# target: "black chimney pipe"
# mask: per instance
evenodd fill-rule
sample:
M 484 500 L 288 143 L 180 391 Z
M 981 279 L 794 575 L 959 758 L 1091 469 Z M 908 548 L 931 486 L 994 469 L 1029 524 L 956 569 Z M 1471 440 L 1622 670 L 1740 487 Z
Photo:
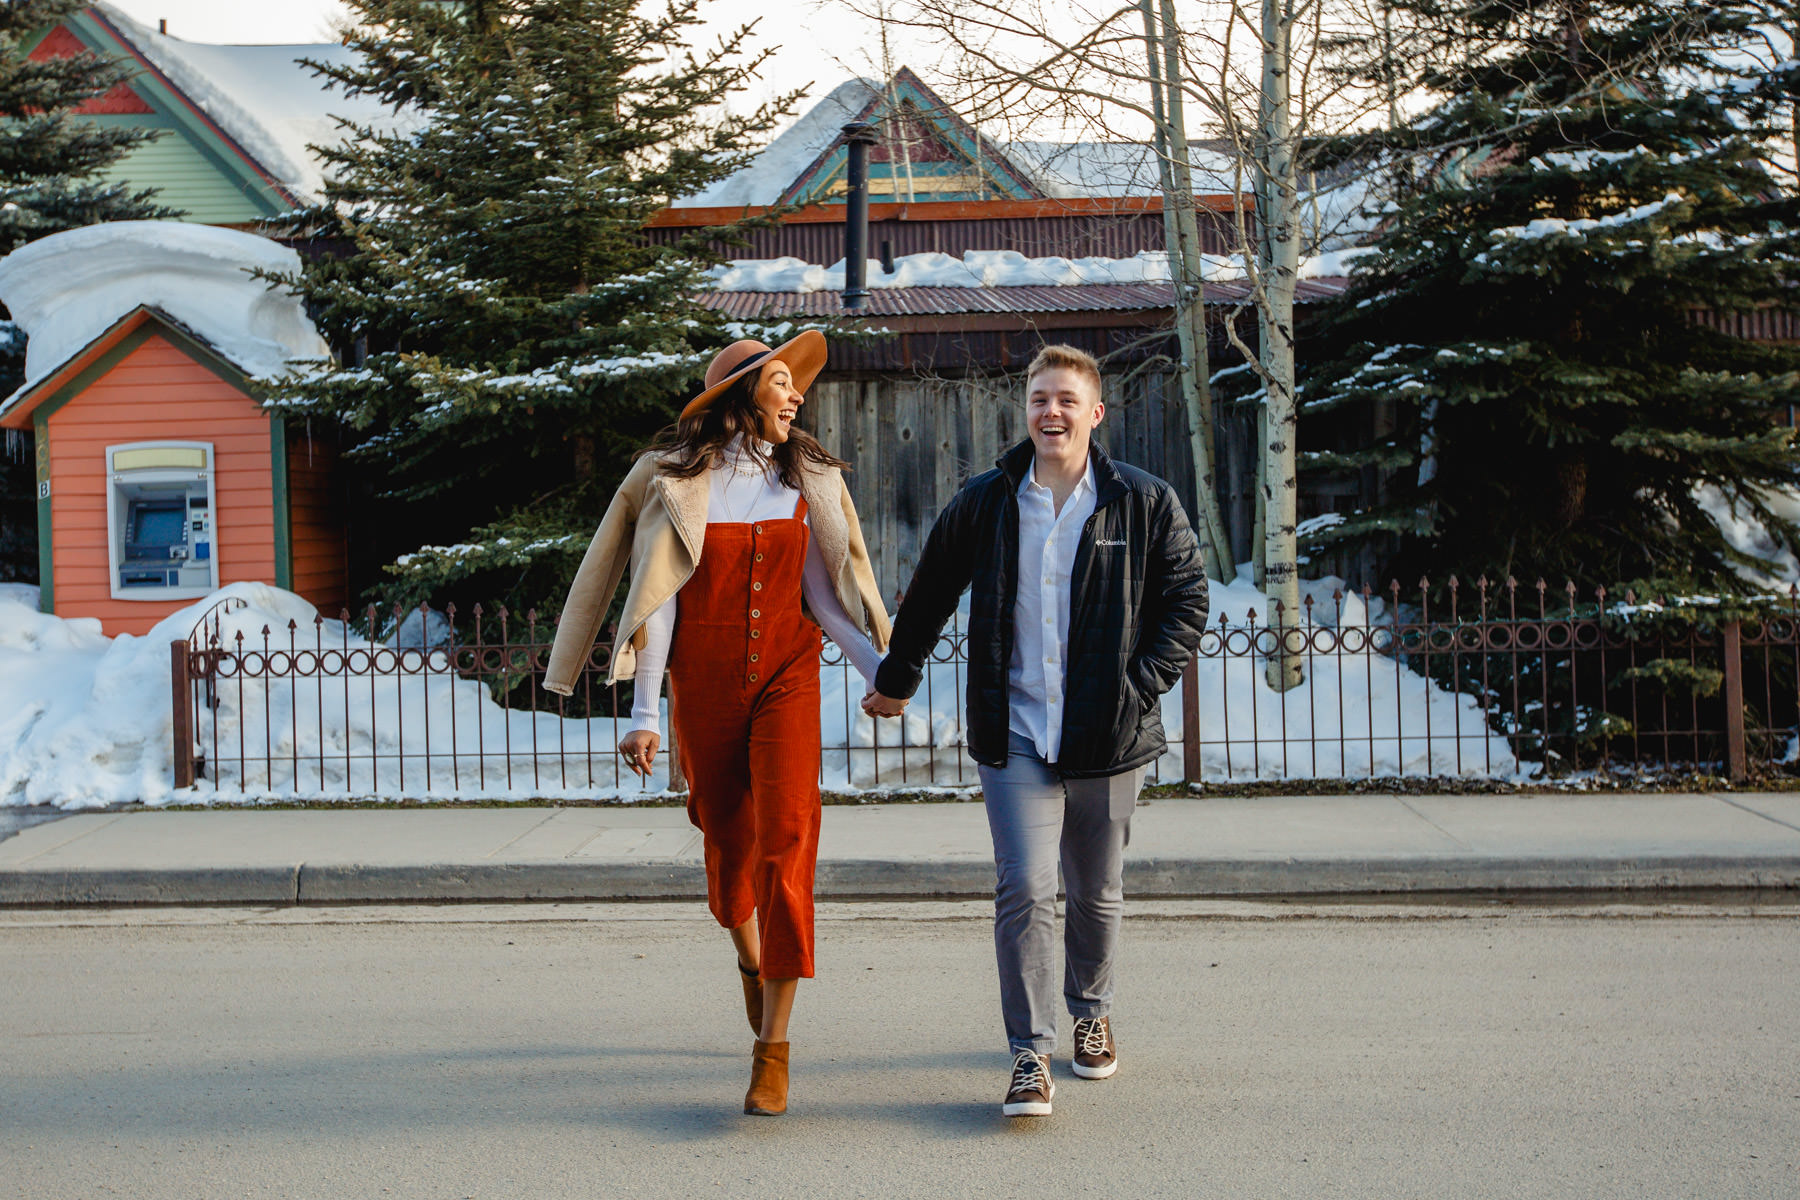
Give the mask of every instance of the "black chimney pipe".
M 868 150 L 877 140 L 874 125 L 863 122 L 853 122 L 843 126 L 848 158 L 845 245 L 846 284 L 841 295 L 843 309 L 848 312 L 861 311 L 866 305 L 869 294 L 866 284 L 868 236 Z

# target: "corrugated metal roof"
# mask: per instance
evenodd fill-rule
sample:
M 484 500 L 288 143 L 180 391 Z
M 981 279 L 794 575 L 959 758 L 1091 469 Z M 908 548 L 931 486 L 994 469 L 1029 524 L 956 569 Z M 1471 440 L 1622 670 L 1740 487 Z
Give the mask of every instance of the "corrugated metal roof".
M 872 288 L 863 316 L 943 315 L 965 313 L 1030 313 L 1124 311 L 1172 308 L 1174 295 L 1169 284 L 1136 283 L 974 288 Z M 709 292 L 701 298 L 707 307 L 738 317 L 835 317 L 844 315 L 840 293 L 833 290 L 808 293 L 780 292 Z M 1332 298 L 1344 291 L 1347 280 L 1335 276 L 1298 281 L 1295 301 L 1305 304 Z M 1247 299 L 1248 284 L 1241 281 L 1208 285 L 1204 299 L 1208 305 L 1235 305 Z
M 931 206 L 914 205 L 908 218 L 870 219 L 869 257 L 878 258 L 884 241 L 895 256 L 935 251 L 958 256 L 969 250 L 1014 250 L 1028 257 L 1129 257 L 1141 251 L 1164 249 L 1164 227 L 1161 213 L 1066 213 L 1018 217 L 964 218 L 919 218 L 917 211 Z M 843 258 L 845 235 L 844 223 L 786 222 L 774 227 L 742 230 L 743 245 L 714 244 L 721 256 L 734 259 L 800 258 L 808 262 L 828 264 Z M 1201 212 L 1198 225 L 1203 253 L 1229 255 L 1238 235 L 1228 213 Z M 653 224 L 644 233 L 650 241 L 666 245 L 691 234 L 691 228 Z

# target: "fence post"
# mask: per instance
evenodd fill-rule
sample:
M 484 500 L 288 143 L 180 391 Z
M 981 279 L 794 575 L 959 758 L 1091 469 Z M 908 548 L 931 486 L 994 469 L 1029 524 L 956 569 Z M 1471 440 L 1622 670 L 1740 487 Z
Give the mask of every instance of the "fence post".
M 189 672 L 189 643 L 183 639 L 171 642 L 171 690 L 172 706 L 173 784 L 176 789 L 191 787 L 195 784 L 195 767 L 193 734 L 192 687 Z
M 1735 619 L 1725 623 L 1723 644 L 1725 723 L 1728 778 L 1734 782 L 1743 782 L 1748 776 L 1747 763 L 1741 644 L 1741 622 Z
M 1183 767 L 1185 780 L 1191 785 L 1201 781 L 1201 760 L 1198 669 L 1197 656 L 1190 658 L 1183 672 L 1181 683 L 1183 738 Z

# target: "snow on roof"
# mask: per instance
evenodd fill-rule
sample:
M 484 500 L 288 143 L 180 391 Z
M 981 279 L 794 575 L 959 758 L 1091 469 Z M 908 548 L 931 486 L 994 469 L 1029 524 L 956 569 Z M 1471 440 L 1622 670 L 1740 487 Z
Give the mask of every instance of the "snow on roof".
M 804 114 L 743 169 L 699 193 L 677 200 L 672 207 L 732 207 L 776 205 L 795 180 L 839 139 L 842 126 L 882 98 L 881 82 L 859 77 L 840 85 Z M 994 144 L 1018 170 L 1052 198 L 1110 197 L 1160 194 L 1157 158 L 1152 147 L 1142 143 L 1118 142 L 1077 143 L 1018 141 Z M 1238 183 L 1233 156 L 1209 146 L 1194 145 L 1191 153 L 1196 191 L 1229 194 Z
M 1052 198 L 1109 197 L 1161 194 L 1158 156 L 1151 145 L 1132 142 L 1064 142 L 1015 141 L 1005 144 L 1006 151 Z M 1190 158 L 1195 192 L 1229 194 L 1248 186 L 1248 181 L 1237 177 L 1235 159 L 1231 155 L 1204 145 L 1190 145 Z
M 1170 282 L 1171 272 L 1166 251 L 1143 251 L 1128 258 L 1030 258 L 1011 250 L 969 250 L 959 257 L 933 252 L 899 256 L 893 260 L 895 271 L 886 273 L 878 260 L 869 260 L 866 285 L 872 289 L 1048 287 Z M 715 292 L 796 293 L 842 290 L 845 285 L 845 262 L 841 259 L 827 268 L 792 256 L 765 260 L 735 260 L 711 270 Z M 1367 251 L 1337 251 L 1302 259 L 1297 276 L 1303 280 L 1348 275 L 1355 258 Z M 1238 256 L 1202 254 L 1202 280 L 1211 284 L 1245 279 L 1245 266 Z
M 298 276 L 302 265 L 296 252 L 269 239 L 235 230 L 176 221 L 128 221 L 94 225 L 43 237 L 0 259 L 0 299 L 27 334 L 25 390 L 58 369 L 140 305 L 159 308 L 203 338 L 224 357 L 251 377 L 281 374 L 290 359 L 328 359 L 329 351 L 295 295 L 248 274 L 252 268 Z
M 153 31 L 107 3 L 96 5 L 121 34 L 282 186 L 304 202 L 319 200 L 324 183 L 320 164 L 306 146 L 335 144 L 342 137 L 333 115 L 381 128 L 402 127 L 409 122 L 370 94 L 348 98 L 299 61 L 304 58 L 330 64 L 350 64 L 357 57 L 348 47 L 334 43 L 282 45 L 218 45 L 189 42 Z
M 671 207 L 723 207 L 768 206 L 778 204 L 783 193 L 793 181 L 837 140 L 844 124 L 854 119 L 882 95 L 879 82 L 858 77 L 840 85 L 811 108 L 743 168 L 697 193 L 676 200 Z

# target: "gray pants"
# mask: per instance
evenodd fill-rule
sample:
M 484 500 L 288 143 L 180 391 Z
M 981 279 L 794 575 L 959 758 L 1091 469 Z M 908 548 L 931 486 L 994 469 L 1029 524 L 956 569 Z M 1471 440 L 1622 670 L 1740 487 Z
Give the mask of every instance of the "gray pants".
M 1064 997 L 1069 1013 L 1077 1018 L 1109 1016 L 1114 988 L 1114 960 L 1123 909 L 1122 862 L 1131 816 L 1144 776 L 1142 769 L 1100 779 L 1061 780 L 1037 754 L 1031 741 L 1015 733 L 1009 739 L 1009 759 L 1005 768 L 979 767 L 996 860 L 995 943 L 1005 1029 L 1012 1054 L 1025 1049 L 1048 1055 L 1056 1046 L 1054 915 L 1059 857 L 1066 890 Z

